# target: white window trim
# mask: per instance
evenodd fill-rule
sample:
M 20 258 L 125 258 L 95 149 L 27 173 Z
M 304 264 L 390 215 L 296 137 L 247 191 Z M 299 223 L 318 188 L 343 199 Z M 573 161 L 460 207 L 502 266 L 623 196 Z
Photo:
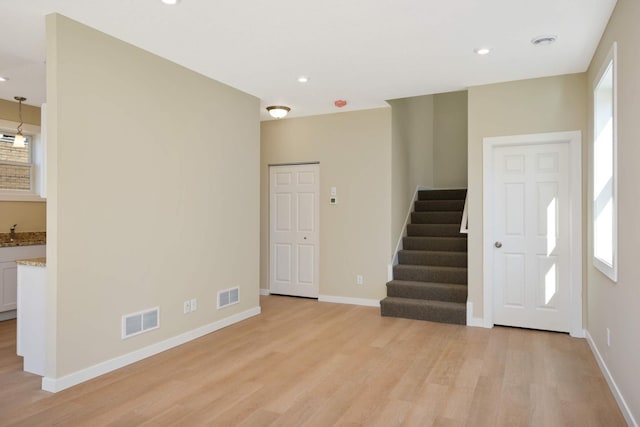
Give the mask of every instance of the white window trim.
M 593 263 L 596 268 L 614 282 L 617 282 L 618 262 L 618 182 L 617 171 L 618 167 L 617 156 L 617 49 L 617 42 L 614 41 L 607 55 L 604 59 L 600 69 L 596 77 L 593 82 L 592 91 L 594 100 L 592 113 L 593 117 L 593 123 L 591 147 L 591 152 L 593 156 L 597 127 L 595 115 L 595 101 L 596 99 L 595 92 L 602 78 L 612 63 L 613 94 L 612 95 L 612 131 L 613 135 L 612 148 L 613 163 L 612 170 L 612 190 L 613 188 L 612 201 L 612 265 L 596 256 L 595 245 L 595 237 L 596 231 L 595 214 L 596 208 L 594 190 L 594 173 L 592 171 L 591 182 L 592 221 L 593 243 L 594 241 L 593 255 Z M 595 171 L 595 157 L 592 164 Z
M 41 127 L 36 125 L 26 124 L 22 125 L 23 134 L 29 137 L 32 145 L 31 150 L 31 161 L 32 167 L 31 186 L 31 190 L 16 190 L 0 189 L 0 201 L 46 201 L 42 196 L 44 193 L 44 144 L 41 135 Z M 0 131 L 5 131 L 8 133 L 15 133 L 19 123 L 0 119 Z

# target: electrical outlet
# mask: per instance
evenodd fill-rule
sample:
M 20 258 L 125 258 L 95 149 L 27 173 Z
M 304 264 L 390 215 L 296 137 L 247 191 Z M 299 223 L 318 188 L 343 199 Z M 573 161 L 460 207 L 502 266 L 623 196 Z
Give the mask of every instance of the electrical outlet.
M 610 329 L 608 328 L 606 328 L 606 337 L 607 347 L 609 347 L 611 346 L 611 342 Z
M 357 275 L 356 280 L 357 285 L 363 285 L 363 276 L 361 275 Z
M 183 312 L 184 314 L 188 314 L 191 310 L 191 306 L 190 301 L 186 300 L 188 301 L 184 301 L 183 306 Z
M 197 300 L 198 299 L 194 298 L 190 300 L 190 308 L 192 312 L 197 310 Z

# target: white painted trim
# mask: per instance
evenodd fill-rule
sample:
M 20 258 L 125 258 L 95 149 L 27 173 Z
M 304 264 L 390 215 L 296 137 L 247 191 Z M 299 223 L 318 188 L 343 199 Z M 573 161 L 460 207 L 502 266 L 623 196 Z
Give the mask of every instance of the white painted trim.
M 595 219 L 592 214 L 592 221 L 590 225 L 592 232 L 594 248 L 592 252 L 593 266 L 613 281 L 617 283 L 618 279 L 618 236 L 619 232 L 618 225 L 618 141 L 618 137 L 617 126 L 618 122 L 617 111 L 617 101 L 618 97 L 617 92 L 618 81 L 617 74 L 617 42 L 614 41 L 605 59 L 604 59 L 597 76 L 594 81 L 592 87 L 594 104 L 591 112 L 593 119 L 593 130 L 592 134 L 593 138 L 589 141 L 594 159 L 591 166 L 595 172 L 596 167 L 595 146 L 595 135 L 598 135 L 597 123 L 595 111 L 596 110 L 595 101 L 597 99 L 596 92 L 603 76 L 611 63 L 613 84 L 612 91 L 612 132 L 613 130 L 612 151 L 613 162 L 612 169 L 612 255 L 612 265 L 596 256 L 595 246 L 597 245 L 597 232 Z M 589 195 L 593 213 L 597 211 L 594 190 L 595 185 L 594 180 L 595 173 L 591 173 L 590 179 L 591 191 Z
M 628 425 L 638 427 L 638 425 L 628 405 L 609 370 L 594 341 L 588 330 L 585 333 L 586 339 L 603 374 L 609 386 Z
M 569 185 L 570 203 L 569 209 L 570 235 L 569 243 L 570 277 L 570 298 L 569 331 L 570 335 L 576 337 L 583 337 L 582 310 L 583 303 L 582 294 L 582 163 L 582 131 L 569 131 L 534 134 L 483 138 L 483 305 L 484 327 L 493 327 L 493 267 L 492 212 L 492 183 L 491 174 L 493 170 L 493 149 L 498 146 L 525 145 L 564 142 L 569 143 L 570 181 Z
M 463 209 L 463 213 L 460 228 L 460 233 L 463 234 L 468 234 L 468 194 L 465 195 L 465 200 Z
M 320 302 L 324 302 L 344 304 L 356 305 L 372 307 L 380 307 L 380 301 L 375 299 L 371 299 L 357 298 L 337 296 L 325 295 L 319 295 L 318 300 Z
M 494 325 L 486 326 L 483 318 L 479 317 L 474 317 L 473 314 L 474 313 L 473 306 L 473 302 L 468 301 L 467 304 L 466 325 L 472 327 L 478 327 L 489 328 Z
M 270 294 L 270 293 L 269 289 L 260 288 L 259 290 L 259 294 L 262 296 L 269 296 Z
M 123 367 L 160 353 L 226 327 L 260 314 L 262 309 L 258 306 L 223 319 L 140 349 L 135 351 L 94 365 L 59 378 L 54 378 L 44 377 L 42 380 L 42 390 L 55 393 Z

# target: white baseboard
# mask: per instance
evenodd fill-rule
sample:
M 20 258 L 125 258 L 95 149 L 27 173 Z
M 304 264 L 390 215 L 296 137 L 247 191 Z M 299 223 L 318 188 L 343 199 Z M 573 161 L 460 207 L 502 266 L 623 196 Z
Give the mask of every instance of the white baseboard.
M 473 302 L 467 302 L 467 307 L 466 305 L 467 311 L 467 326 L 475 327 L 490 328 L 493 326 L 487 326 L 485 322 L 484 318 L 474 317 L 473 314 L 474 313 L 473 306 Z
M 260 288 L 259 291 L 261 296 L 266 296 L 270 295 L 270 290 L 268 289 Z
M 587 341 L 606 380 L 613 394 L 626 421 L 629 426 L 638 427 L 638 424 L 634 418 L 624 398 L 610 372 L 595 343 L 588 330 L 585 330 L 585 336 Z
M 0 312 L 0 321 L 3 321 L 17 318 L 17 311 L 15 310 L 8 310 L 10 311 Z
M 43 377 L 42 381 L 42 390 L 55 393 L 123 367 L 183 344 L 215 331 L 255 316 L 261 313 L 261 308 L 258 306 L 226 318 L 181 334 L 163 341 L 143 348 L 127 354 L 111 359 L 62 377 L 58 378 Z
M 358 305 L 362 306 L 375 307 L 380 307 L 380 301 L 375 299 L 354 298 L 348 297 L 335 296 L 325 295 L 319 295 L 318 301 L 322 302 L 326 302 L 344 304 Z

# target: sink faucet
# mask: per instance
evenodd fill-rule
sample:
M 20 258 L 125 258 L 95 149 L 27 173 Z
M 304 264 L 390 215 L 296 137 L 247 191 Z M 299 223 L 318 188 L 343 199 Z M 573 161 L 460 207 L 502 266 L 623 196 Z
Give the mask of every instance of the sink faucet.
M 10 227 L 10 240 L 12 243 L 15 239 L 15 231 L 17 224 L 15 224 Z

